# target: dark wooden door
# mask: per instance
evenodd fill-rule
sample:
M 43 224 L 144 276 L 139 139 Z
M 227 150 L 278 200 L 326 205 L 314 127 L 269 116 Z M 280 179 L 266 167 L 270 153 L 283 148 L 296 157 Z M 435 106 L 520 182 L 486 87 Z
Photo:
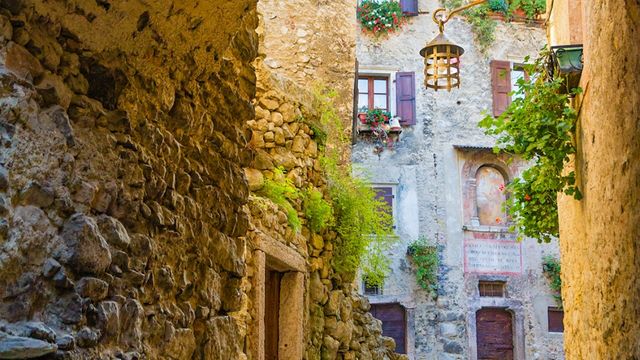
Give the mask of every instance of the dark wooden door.
M 478 360 L 513 360 L 513 340 L 512 317 L 511 313 L 503 309 L 489 308 L 483 308 L 476 313 L 476 326 L 477 338 Z
M 265 334 L 265 360 L 278 360 L 279 323 L 280 301 L 280 293 L 282 273 L 270 269 L 266 269 L 265 276 L 265 307 L 264 312 Z
M 370 312 L 371 312 L 373 316 L 382 321 L 383 335 L 393 338 L 396 343 L 396 352 L 402 354 L 406 354 L 406 312 L 403 306 L 399 304 L 372 304 Z

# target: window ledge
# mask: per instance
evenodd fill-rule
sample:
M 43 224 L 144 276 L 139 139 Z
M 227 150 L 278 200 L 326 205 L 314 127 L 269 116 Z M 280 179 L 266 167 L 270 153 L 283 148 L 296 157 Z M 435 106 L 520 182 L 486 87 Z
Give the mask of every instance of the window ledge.
M 372 129 L 371 125 L 359 123 L 357 127 L 359 133 L 371 133 Z M 386 124 L 382 126 L 385 128 L 388 128 L 388 133 L 396 134 L 400 134 L 402 132 L 402 128 L 400 127 L 391 128 L 390 126 Z
M 463 225 L 461 230 L 468 231 L 488 233 L 513 233 L 510 231 L 508 226 L 497 226 L 477 225 Z

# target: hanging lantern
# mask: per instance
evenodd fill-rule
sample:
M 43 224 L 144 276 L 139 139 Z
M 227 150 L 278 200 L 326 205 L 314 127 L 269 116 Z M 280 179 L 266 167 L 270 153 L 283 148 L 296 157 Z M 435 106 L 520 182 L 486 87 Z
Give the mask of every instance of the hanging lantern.
M 419 52 L 424 58 L 425 67 L 424 71 L 425 79 L 425 86 L 434 90 L 445 89 L 449 91 L 453 88 L 460 88 L 460 57 L 464 52 L 463 48 L 451 42 L 441 32 Z
M 439 26 L 439 34 L 420 51 L 420 55 L 424 58 L 425 70 L 424 68 L 425 82 L 425 86 L 434 90 L 445 89 L 449 91 L 453 88 L 460 88 L 460 56 L 464 53 L 464 49 L 448 40 L 444 35 L 444 25 L 456 14 L 471 7 L 479 5 L 488 0 L 475 0 L 465 5 L 447 12 L 446 8 L 439 8 L 434 11 L 432 16 L 433 20 Z M 444 12 L 442 16 L 437 15 Z

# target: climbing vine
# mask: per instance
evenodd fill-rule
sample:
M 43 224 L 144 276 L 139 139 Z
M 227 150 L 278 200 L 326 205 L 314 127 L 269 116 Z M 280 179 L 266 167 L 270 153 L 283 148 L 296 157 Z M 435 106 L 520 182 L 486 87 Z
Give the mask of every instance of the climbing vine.
M 299 231 L 301 227 L 301 222 L 297 212 L 292 203 L 292 202 L 301 197 L 301 192 L 296 187 L 290 179 L 285 176 L 285 172 L 283 168 L 276 168 L 274 171 L 274 175 L 273 179 L 266 179 L 263 187 L 258 192 L 258 194 L 271 200 L 283 210 L 285 211 L 287 218 L 289 224 L 294 231 Z
M 392 218 L 385 202 L 377 199 L 371 184 L 364 180 L 353 177 L 351 168 L 343 150 L 349 145 L 347 136 L 343 133 L 340 118 L 333 104 L 336 93 L 325 88 L 318 88 L 315 92 L 315 107 L 320 113 L 320 123 L 331 142 L 326 144 L 324 156 L 322 160 L 335 220 L 334 228 L 339 236 L 334 253 L 333 266 L 336 271 L 351 280 L 359 268 L 370 285 L 381 285 L 389 270 L 389 261 L 385 253 L 398 238 L 393 235 Z
M 416 267 L 416 276 L 418 284 L 425 290 L 435 298 L 437 295 L 438 287 L 438 279 L 439 259 L 437 246 L 429 245 L 428 241 L 422 237 L 408 245 L 407 251 Z
M 561 268 L 560 261 L 556 258 L 552 256 L 545 256 L 543 259 L 543 271 L 549 282 L 549 287 L 553 290 L 554 294 L 553 296 L 559 308 L 562 308 L 562 301 L 561 290 L 562 286 L 561 273 Z
M 564 166 L 575 152 L 574 136 L 577 113 L 571 106 L 571 96 L 581 92 L 581 88 L 573 89 L 569 95 L 559 90 L 565 85 L 562 78 L 549 80 L 546 63 L 549 53 L 545 48 L 533 64 L 524 67 L 532 80 L 518 79 L 516 97 L 504 112 L 498 118 L 488 115 L 478 124 L 487 134 L 497 136 L 496 151 L 504 151 L 521 156 L 525 160 L 533 162 L 533 166 L 523 171 L 521 177 L 513 180 L 507 187 L 509 195 L 506 206 L 514 224 L 510 230 L 517 230 L 519 238 L 525 236 L 548 242 L 559 235 L 558 224 L 557 196 L 560 191 L 579 200 L 582 196 L 576 184 L 574 171 L 563 173 Z
M 316 188 L 310 187 L 303 194 L 303 206 L 306 219 L 307 219 L 309 228 L 314 232 L 319 233 L 333 223 L 333 209 L 330 203 L 325 200 L 322 193 L 318 190 Z

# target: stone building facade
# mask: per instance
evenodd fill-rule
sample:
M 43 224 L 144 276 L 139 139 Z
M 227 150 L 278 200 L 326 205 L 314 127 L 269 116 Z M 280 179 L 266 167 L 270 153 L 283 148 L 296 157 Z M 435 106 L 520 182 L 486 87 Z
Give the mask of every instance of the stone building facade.
M 575 170 L 577 184 L 585 197 L 579 201 L 560 196 L 559 201 L 563 294 L 565 307 L 566 353 L 568 359 L 632 359 L 640 357 L 640 305 L 637 300 L 640 294 L 640 281 L 638 276 L 640 243 L 640 164 L 636 160 L 640 155 L 638 136 L 640 129 L 640 93 L 637 87 L 640 71 L 640 52 L 637 45 L 640 41 L 640 3 L 630 1 L 600 1 L 597 6 L 590 1 L 571 0 L 559 2 L 548 1 L 547 8 L 549 16 L 549 40 L 551 45 L 584 44 L 584 65 L 580 81 L 583 93 L 575 99 L 574 106 L 579 112 L 576 134 L 577 150 L 571 169 Z
M 437 25 L 432 21 L 431 13 L 442 4 L 434 0 L 419 0 L 418 15 L 409 17 L 407 24 L 394 34 L 376 40 L 365 34 L 360 35 L 357 42 L 358 78 L 362 81 L 357 90 L 365 95 L 368 79 L 387 85 L 388 110 L 394 115 L 406 114 L 406 108 L 400 111 L 401 102 L 413 96 L 414 110 L 409 112 L 393 149 L 386 149 L 377 155 L 365 132 L 359 135 L 353 148 L 352 160 L 377 188 L 390 190 L 396 233 L 401 240 L 391 251 L 391 272 L 381 289 L 361 288 L 368 295 L 374 310 L 396 304 L 396 315 L 383 311 L 389 329 L 401 323 L 404 330 L 396 342 L 405 342 L 404 351 L 413 359 L 476 359 L 480 347 L 487 347 L 486 334 L 494 330 L 486 323 L 495 322 L 511 328 L 511 333 L 499 334 L 508 346 L 512 346 L 515 359 L 563 359 L 563 335 L 549 325 L 549 316 L 557 320 L 556 303 L 542 269 L 543 256 L 559 257 L 558 243 L 538 244 L 533 238 L 517 243 L 514 234 L 509 233 L 500 204 L 504 197 L 500 187 L 519 174 L 527 165 L 516 159 L 493 153 L 494 139 L 485 135 L 477 125 L 485 112 L 495 111 L 496 96 L 506 96 L 518 76 L 524 76 L 517 66 L 528 56 L 534 58 L 545 43 L 545 31 L 541 25 L 499 21 L 495 33 L 496 41 L 483 53 L 478 49 L 470 26 L 463 17 L 456 17 L 447 24 L 445 31 L 447 38 L 466 49 L 461 61 L 461 87 L 450 92 L 424 88 L 423 59 L 419 54 L 420 49 L 438 33 Z M 407 252 L 408 245 L 422 237 L 440 249 L 439 288 L 436 300 L 416 283 L 416 268 Z M 503 90 L 495 90 L 495 81 L 502 81 Z M 499 294 L 486 293 L 495 285 Z M 499 71 L 507 75 L 506 81 L 495 73 Z
M 284 2 L 210 1 L 205 3 L 159 1 L 145 2 L 76 1 L 72 4 L 58 1 L 0 0 L 0 136 L 3 145 L 0 156 L 0 358 L 87 359 L 370 359 L 391 360 L 404 358 L 394 353 L 394 341 L 381 336 L 381 324 L 368 313 L 369 303 L 348 283 L 343 283 L 330 266 L 337 234 L 329 230 L 315 235 L 307 228 L 300 203 L 293 204 L 303 218 L 300 232 L 290 227 L 283 209 L 258 193 L 266 179 L 274 179 L 274 168 L 281 165 L 297 188 L 313 185 L 322 191 L 325 185 L 317 160 L 321 153 L 311 125 L 317 116 L 306 85 L 293 70 L 262 67 L 282 49 L 269 46 L 276 18 L 268 13 L 296 15 L 298 7 L 282 10 Z M 352 21 L 332 29 L 343 34 L 340 49 L 344 64 L 310 59 L 310 71 L 323 75 L 317 78 L 344 92 L 353 92 L 353 74 L 340 69 L 353 69 L 355 42 Z M 310 33 L 292 32 L 288 41 L 328 41 L 314 26 L 322 14 L 335 13 L 344 18 L 355 19 L 355 8 L 347 2 L 299 2 L 299 7 L 318 7 L 318 18 L 309 17 L 289 24 L 307 23 Z M 344 102 L 342 112 L 351 113 L 351 102 Z

